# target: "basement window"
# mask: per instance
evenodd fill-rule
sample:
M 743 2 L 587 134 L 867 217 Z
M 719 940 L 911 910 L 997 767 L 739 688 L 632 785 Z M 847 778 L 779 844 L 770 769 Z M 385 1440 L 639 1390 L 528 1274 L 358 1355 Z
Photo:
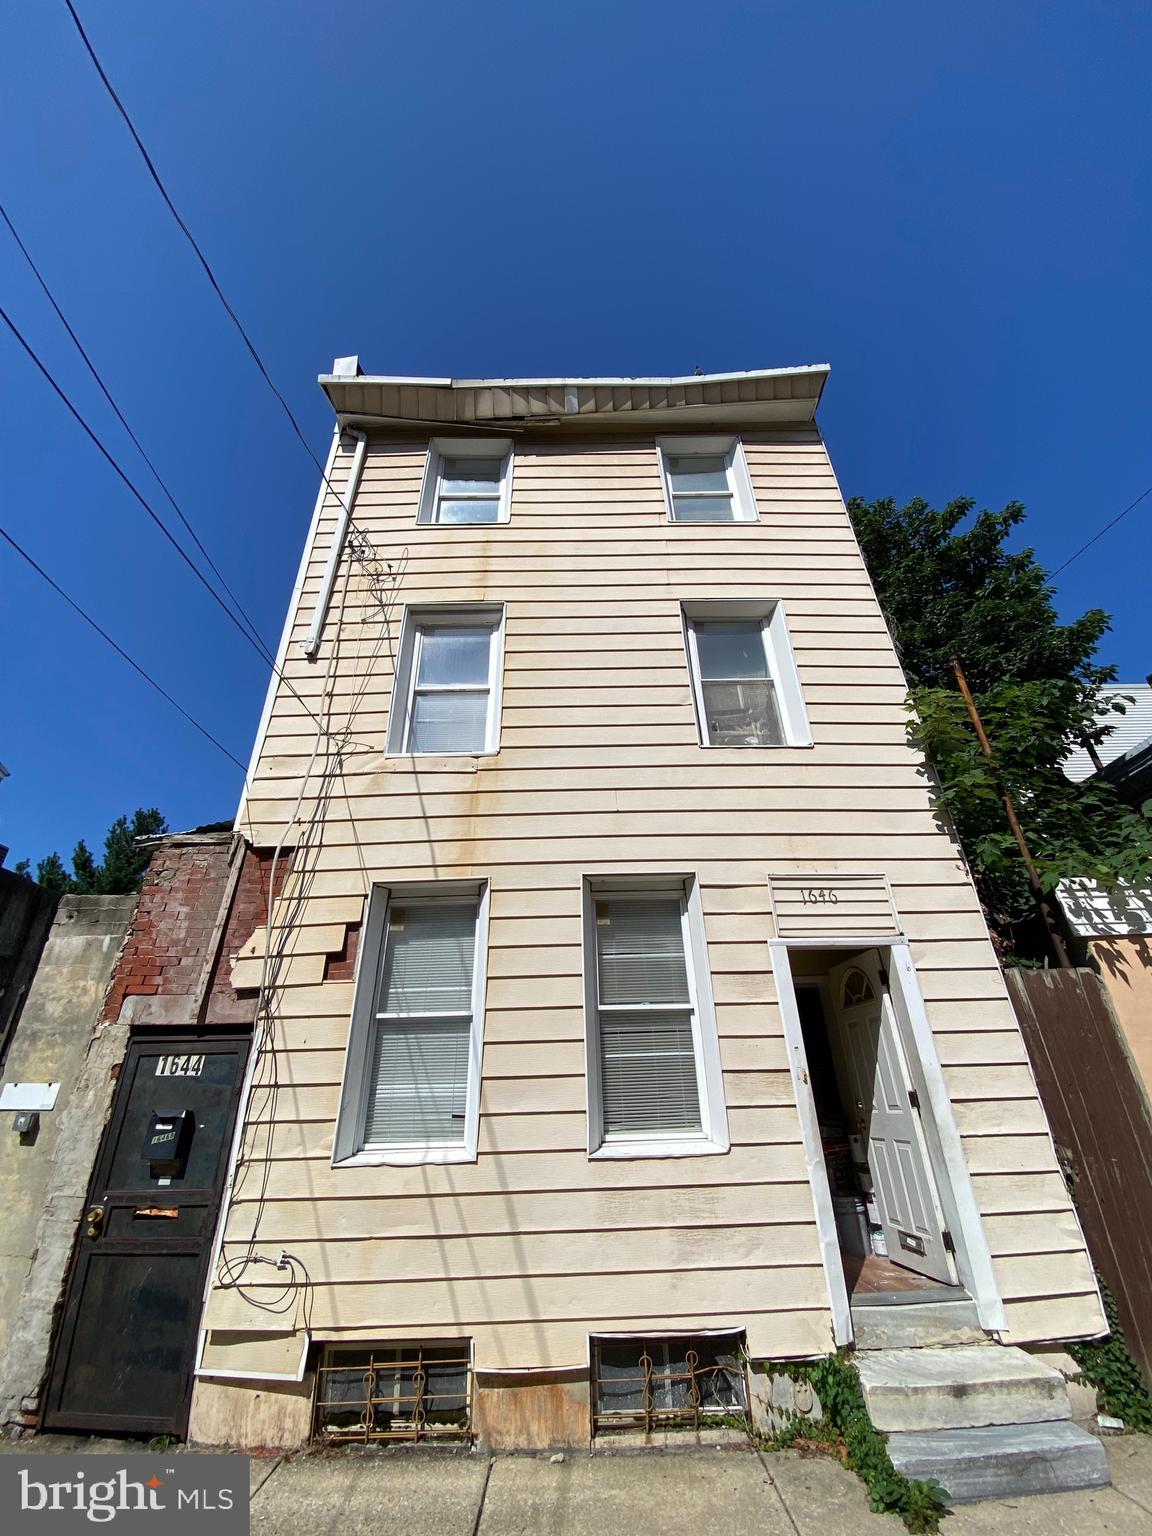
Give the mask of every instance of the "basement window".
M 438 1344 L 419 1342 L 326 1347 L 318 1373 L 315 1432 L 319 1440 L 342 1442 L 468 1440 L 470 1436 L 471 1340 L 462 1339 Z
M 642 1429 L 646 1432 L 665 1427 L 695 1428 L 711 1416 L 747 1413 L 748 1397 L 743 1336 L 737 1333 L 699 1336 L 642 1338 L 603 1338 L 592 1341 L 592 1395 L 594 1434 L 615 1430 Z

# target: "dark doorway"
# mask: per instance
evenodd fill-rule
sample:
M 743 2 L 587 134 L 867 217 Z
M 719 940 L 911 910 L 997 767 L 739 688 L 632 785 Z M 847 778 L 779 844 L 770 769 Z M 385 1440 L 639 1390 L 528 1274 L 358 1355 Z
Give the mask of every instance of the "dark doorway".
M 42 1428 L 88 1430 L 117 1434 L 185 1434 L 205 1271 L 211 1247 L 249 1046 L 249 1037 L 207 1033 L 131 1039 L 122 1068 L 111 1117 L 101 1144 L 75 1250 L 50 1369 Z

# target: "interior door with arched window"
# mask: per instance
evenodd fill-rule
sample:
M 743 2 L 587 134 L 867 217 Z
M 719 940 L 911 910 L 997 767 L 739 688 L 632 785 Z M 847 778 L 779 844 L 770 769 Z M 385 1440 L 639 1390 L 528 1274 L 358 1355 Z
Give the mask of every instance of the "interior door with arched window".
M 839 1070 L 845 1074 L 842 1088 L 852 1131 L 865 1139 L 867 1161 L 890 1260 L 946 1284 L 956 1283 L 956 1270 L 944 1241 L 944 1223 L 920 1118 L 890 998 L 883 982 L 878 952 L 865 951 L 832 968 L 829 973 Z

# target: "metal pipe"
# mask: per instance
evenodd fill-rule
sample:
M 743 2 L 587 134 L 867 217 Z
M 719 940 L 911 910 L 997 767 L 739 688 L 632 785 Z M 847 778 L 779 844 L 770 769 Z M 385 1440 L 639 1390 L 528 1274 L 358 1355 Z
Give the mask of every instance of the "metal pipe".
M 354 456 L 342 498 L 342 510 L 334 534 L 317 601 L 311 626 L 306 637 L 300 644 L 306 657 L 314 658 L 320 646 L 320 639 L 352 515 L 352 510 L 359 487 L 367 450 L 367 434 L 358 431 L 353 433 L 357 440 Z
M 1050 945 L 1058 967 L 1071 969 L 1072 965 L 1055 915 L 1048 900 L 1031 854 L 1011 796 L 1004 784 L 974 699 L 959 661 L 956 657 L 951 657 L 950 663 L 982 749 L 992 768 L 1006 816 L 1026 869 L 1029 887 L 1046 930 Z

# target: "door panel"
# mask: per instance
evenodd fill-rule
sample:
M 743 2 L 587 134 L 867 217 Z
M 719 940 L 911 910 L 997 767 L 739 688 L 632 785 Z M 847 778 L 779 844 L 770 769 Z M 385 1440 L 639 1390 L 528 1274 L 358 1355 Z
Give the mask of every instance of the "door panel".
M 205 1034 L 172 1038 L 132 1038 L 123 1064 L 109 1124 L 103 1137 L 71 1268 L 50 1370 L 43 1427 L 183 1435 L 186 1425 L 203 1282 L 220 1201 L 249 1044 L 248 1037 Z M 152 1167 L 145 1152 L 155 1116 L 166 1122 L 188 1110 L 192 1131 L 179 1166 Z
M 855 1128 L 867 1141 L 867 1158 L 889 1254 L 893 1262 L 945 1283 L 955 1283 L 955 1268 L 943 1240 L 943 1221 L 918 1111 L 911 1105 L 910 1080 L 890 999 L 882 980 L 877 952 L 868 950 L 831 969 L 829 979 L 837 1034 L 836 1055 L 846 1074 L 845 1093 Z

